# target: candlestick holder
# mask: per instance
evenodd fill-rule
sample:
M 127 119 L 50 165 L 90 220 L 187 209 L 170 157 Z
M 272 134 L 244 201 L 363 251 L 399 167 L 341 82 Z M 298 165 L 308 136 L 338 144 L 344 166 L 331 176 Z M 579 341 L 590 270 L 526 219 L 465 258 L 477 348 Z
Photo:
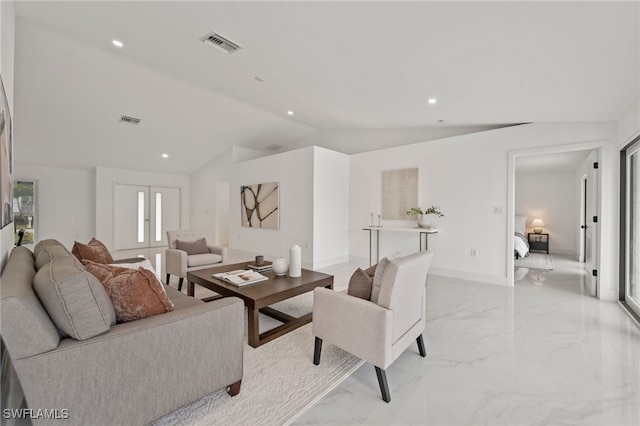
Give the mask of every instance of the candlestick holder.
M 374 214 L 372 211 L 370 215 L 371 216 L 370 221 L 370 227 L 374 227 Z
M 378 227 L 381 227 L 381 216 L 382 215 L 378 214 Z

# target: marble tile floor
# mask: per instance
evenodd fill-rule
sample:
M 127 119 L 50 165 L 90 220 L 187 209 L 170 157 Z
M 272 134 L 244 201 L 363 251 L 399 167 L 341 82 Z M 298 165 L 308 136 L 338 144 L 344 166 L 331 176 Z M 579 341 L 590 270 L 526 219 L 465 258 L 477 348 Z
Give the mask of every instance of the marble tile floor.
M 373 366 L 366 363 L 295 421 L 296 425 L 362 424 L 377 425 L 640 425 L 640 329 L 616 303 L 601 302 L 587 294 L 582 265 L 570 259 L 553 255 L 554 270 L 546 272 L 530 270 L 511 288 L 437 276 L 429 276 L 427 299 L 427 323 L 424 337 L 428 358 L 421 358 L 413 344 L 387 371 L 392 401 L 388 404 L 382 402 Z M 344 264 L 322 270 L 336 275 L 336 290 L 345 289 L 349 276 L 358 265 Z

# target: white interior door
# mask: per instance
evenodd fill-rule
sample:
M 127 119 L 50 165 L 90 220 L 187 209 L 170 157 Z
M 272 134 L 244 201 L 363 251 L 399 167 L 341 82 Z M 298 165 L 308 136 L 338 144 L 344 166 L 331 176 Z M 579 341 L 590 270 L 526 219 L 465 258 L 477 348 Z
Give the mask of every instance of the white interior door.
M 591 165 L 586 175 L 585 186 L 586 184 L 585 197 L 586 218 L 585 241 L 585 268 L 587 272 L 587 277 L 588 289 L 592 296 L 597 296 L 597 276 L 593 276 L 593 271 L 598 269 L 597 260 L 597 243 L 598 235 L 597 228 L 598 224 L 597 220 L 598 184 L 598 170 Z M 594 151 L 590 156 L 590 162 L 594 164 L 597 160 L 597 153 Z
M 166 229 L 180 229 L 180 188 L 157 187 L 123 184 L 116 184 L 114 191 L 114 245 L 116 250 L 142 249 L 152 247 L 167 246 Z

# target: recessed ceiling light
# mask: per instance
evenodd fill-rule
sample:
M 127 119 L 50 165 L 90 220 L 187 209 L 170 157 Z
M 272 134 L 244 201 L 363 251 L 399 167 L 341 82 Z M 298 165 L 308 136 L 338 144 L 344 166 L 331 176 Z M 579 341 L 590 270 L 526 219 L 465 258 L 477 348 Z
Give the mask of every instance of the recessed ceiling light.
M 295 113 L 293 111 L 289 110 L 288 113 L 288 115 L 292 115 Z
M 114 39 L 113 41 L 112 39 L 112 44 L 117 47 L 121 48 L 123 47 L 123 43 L 121 41 Z
M 162 158 L 167 158 L 170 156 L 166 153 L 163 153 L 162 156 Z
M 433 98 L 429 98 L 427 101 L 428 103 L 432 105 L 437 103 L 437 99 Z

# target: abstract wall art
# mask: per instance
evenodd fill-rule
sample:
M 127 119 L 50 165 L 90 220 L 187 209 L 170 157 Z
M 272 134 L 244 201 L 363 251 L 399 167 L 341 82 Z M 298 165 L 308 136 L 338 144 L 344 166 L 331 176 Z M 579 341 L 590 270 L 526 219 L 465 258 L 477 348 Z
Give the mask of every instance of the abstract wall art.
M 0 164 L 0 191 L 2 206 L 0 228 L 4 227 L 13 221 L 13 183 L 12 138 L 11 119 L 8 102 L 3 82 L 0 75 L 0 153 L 1 157 Z
M 382 219 L 407 219 L 406 211 L 412 207 L 418 206 L 418 168 L 411 168 L 409 169 L 391 170 L 382 172 Z
M 279 229 L 279 183 L 276 182 L 258 184 L 241 186 L 241 222 L 243 227 L 275 229 Z

